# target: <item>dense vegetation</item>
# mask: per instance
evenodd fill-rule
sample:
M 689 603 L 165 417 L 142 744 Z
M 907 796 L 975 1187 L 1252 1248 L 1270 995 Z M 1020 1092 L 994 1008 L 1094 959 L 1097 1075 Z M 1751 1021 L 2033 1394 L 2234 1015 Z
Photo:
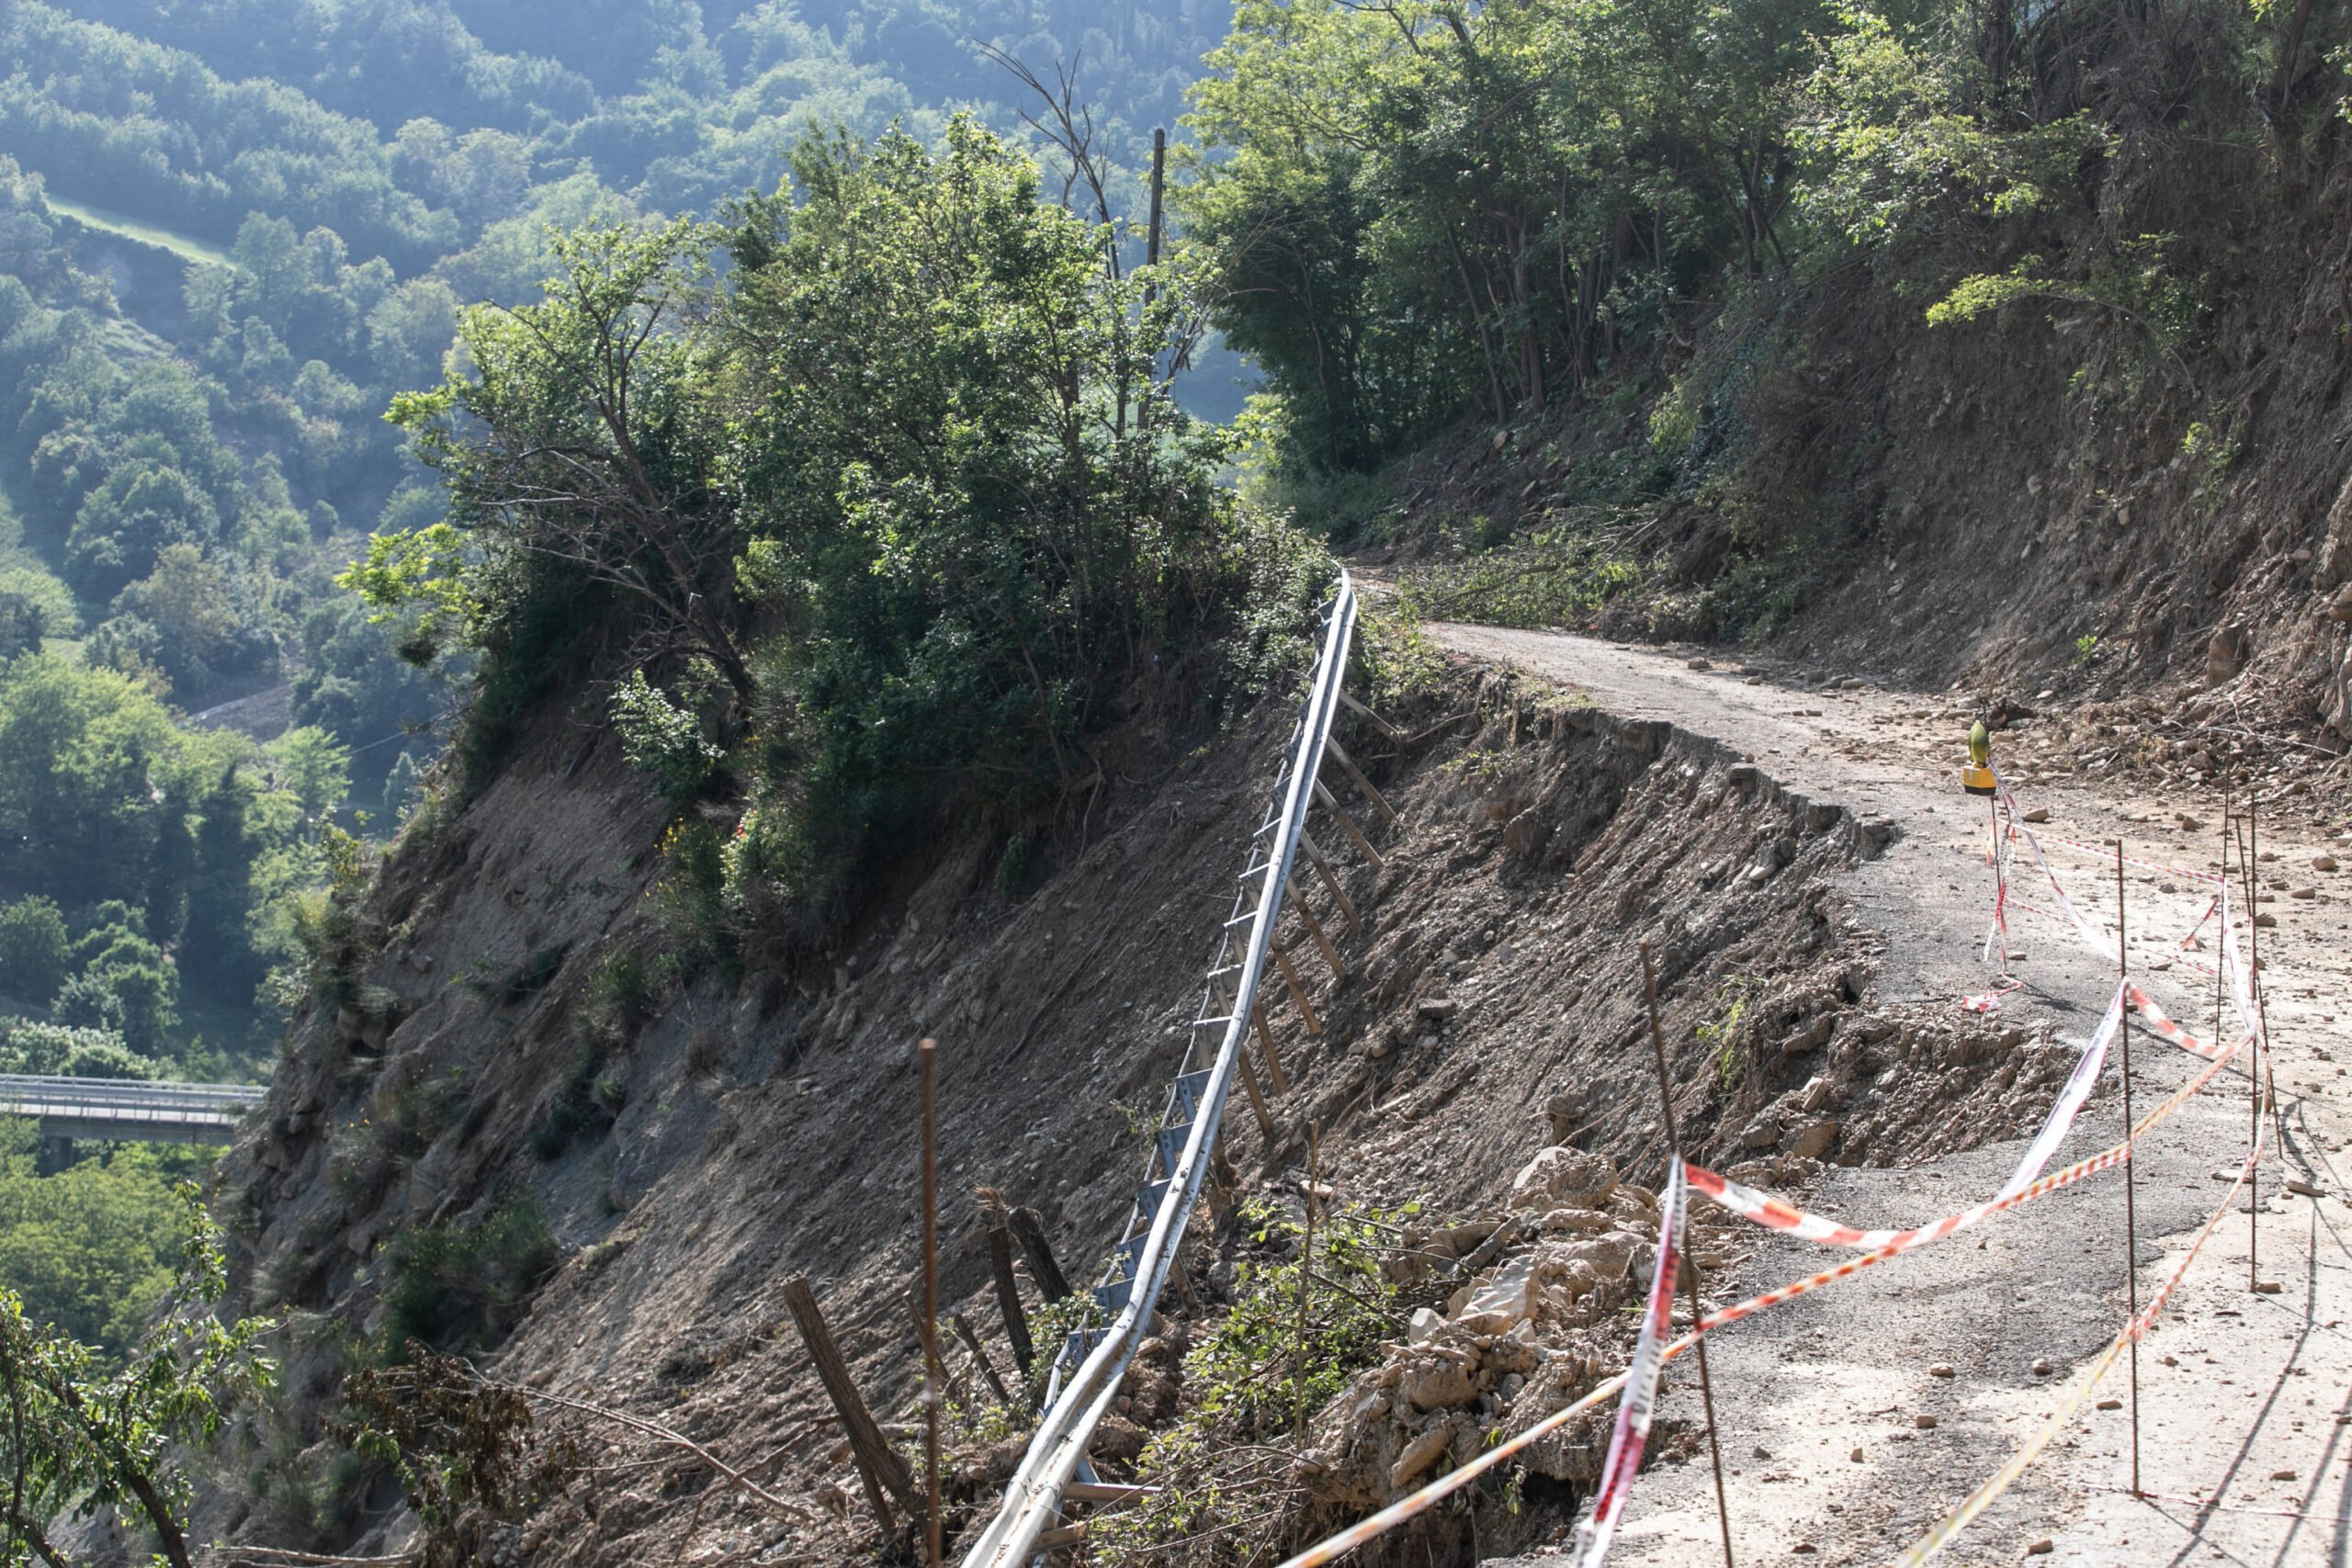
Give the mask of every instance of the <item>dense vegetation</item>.
M 797 150 L 788 187 L 737 205 L 729 227 L 588 228 L 556 242 L 560 266 L 542 304 L 469 311 L 461 326 L 466 370 L 395 403 L 395 417 L 450 486 L 450 521 L 377 538 L 349 580 L 379 605 L 419 616 L 420 637 L 477 653 L 481 688 L 453 788 L 471 786 L 514 704 L 563 665 L 614 680 L 612 712 L 628 751 L 675 806 L 731 800 L 736 828 L 722 840 L 704 812 L 684 812 L 668 842 L 677 896 L 716 946 L 831 915 L 878 829 L 916 829 L 963 805 L 1011 828 L 1089 787 L 1083 737 L 1136 709 L 1214 705 L 1264 652 L 1267 631 L 1300 615 L 1318 580 L 1295 540 L 1214 482 L 1230 441 L 1175 407 L 1164 369 L 1190 308 L 1172 274 L 1121 268 L 1105 231 L 1040 197 L 1037 166 L 972 119 L 956 119 L 934 150 L 895 131 L 872 144 L 811 134 Z
M 1173 123 L 1195 62 L 1222 35 L 1222 6 L 1078 7 L 1054 0 L 695 6 L 672 0 L 601 0 L 584 6 L 481 0 L 39 0 L 0 7 L 0 1069 L 178 1077 L 254 1076 L 278 1013 L 334 945 L 331 901 L 374 837 L 430 795 L 432 763 L 469 696 L 466 777 L 567 655 L 664 652 L 630 733 L 689 775 L 681 791 L 750 789 L 763 827 L 695 887 L 763 886 L 746 853 L 839 864 L 865 823 L 914 809 L 931 773 L 880 787 L 909 754 L 853 755 L 862 739 L 848 719 L 814 732 L 764 725 L 756 765 L 745 761 L 751 697 L 789 707 L 771 660 L 779 614 L 737 590 L 731 554 L 749 536 L 731 515 L 708 519 L 722 547 L 705 560 L 728 621 L 723 702 L 703 695 L 703 665 L 649 625 L 627 649 L 574 645 L 597 622 L 594 559 L 537 561 L 458 496 L 481 577 L 461 627 L 384 616 L 335 581 L 372 533 L 404 538 L 440 521 L 448 502 L 438 477 L 407 454 L 433 423 L 433 394 L 404 416 L 405 431 L 382 417 L 396 394 L 441 383 L 451 355 L 487 355 L 494 375 L 516 321 L 481 316 L 459 344 L 466 307 L 484 300 L 530 308 L 550 273 L 576 280 L 636 227 L 775 190 L 793 144 L 811 126 L 843 127 L 848 152 L 894 125 L 936 140 L 962 106 L 1026 137 L 1015 102 L 1025 91 L 988 50 L 1111 105 L 1084 148 L 1107 200 L 1138 205 L 1150 127 Z M 168 1189 L 198 1158 L 91 1149 L 68 1174 L 42 1179 L 22 1151 L 0 1154 L 0 1275 L 35 1324 L 125 1355 L 168 1271 L 177 1213 Z M 1039 650 L 1046 722 L 995 695 L 989 720 L 1065 737 L 1097 720 L 1098 640 L 1177 630 L 1173 597 L 1218 572 L 1185 528 L 1226 526 L 1161 393 L 1131 391 L 1170 453 L 1113 460 L 1067 421 L 1082 458 L 1074 480 L 1097 489 L 1166 483 L 1170 534 L 1092 539 L 1081 585 L 1038 607 L 1087 616 L 1080 648 Z M 912 648 L 833 660 L 844 693 L 921 717 L 893 673 L 917 659 Z M 923 613 L 904 592 L 829 607 L 824 635 L 851 649 L 881 618 L 911 636 Z M 838 811 L 786 809 L 794 745 L 846 782 Z M 744 389 L 694 389 L 673 412 L 712 440 L 718 410 L 752 407 Z M 933 716 L 1006 671 L 966 672 L 934 645 Z M 1142 378 L 1140 350 L 1091 341 L 1057 368 Z M 741 336 L 647 355 L 673 368 L 749 364 Z M 658 254 L 683 273 L 709 252 L 709 231 L 675 229 Z M 961 483 L 950 454 L 886 471 L 891 480 Z M 1006 459 L 1001 483 L 1063 482 L 1053 464 Z M 1102 241 L 1081 224 L 1046 243 L 1064 265 Z M 1030 260 L 1016 234 L 989 260 L 999 285 Z M 1000 149 L 971 163 L 997 183 L 1026 178 Z M 985 748 L 969 737 L 939 740 L 922 766 Z M 658 740 L 664 724 L 710 731 L 692 748 Z M 696 864 L 717 868 L 716 844 L 689 834 Z M 604 238 L 559 244 L 555 233 L 601 224 Z M 1035 428 L 982 434 L 1025 449 Z
M 1137 201 L 1136 153 L 1178 111 L 1195 61 L 1224 28 L 1216 6 L 1083 8 L 1018 0 L 973 10 L 919 3 L 818 7 L 607 4 L 592 8 L 340 0 L 290 8 L 246 0 L 94 0 L 62 6 L 31 2 L 0 14 L 0 660 L 31 650 L 119 674 L 189 712 L 286 681 L 290 718 L 349 751 L 354 798 L 383 820 L 413 804 L 451 698 L 445 681 L 395 654 L 416 628 L 376 620 L 332 582 L 370 529 L 397 535 L 439 517 L 441 493 L 379 416 L 396 392 L 437 382 L 467 302 L 527 303 L 558 261 L 548 236 L 562 228 L 716 212 L 726 200 L 775 186 L 793 140 L 815 124 L 869 138 L 895 122 L 935 137 L 959 100 L 1013 128 L 1023 86 L 988 55 L 1069 67 L 1072 87 L 1117 105 L 1087 132 L 1087 165 L 1110 200 Z M 45 895 L 73 912 L 115 897 L 144 911 L 150 942 L 222 1008 L 248 1001 L 257 972 L 284 957 L 256 931 L 209 955 L 182 951 L 175 867 L 131 863 L 173 849 L 175 831 L 143 807 L 98 887 L 63 886 L 32 862 L 66 852 L 62 841 L 0 866 L 0 896 Z M 265 797 L 279 760 L 253 752 L 236 760 L 245 792 Z M 162 803 L 195 829 L 218 778 Z M 257 852 L 292 852 L 281 813 L 248 832 Z M 303 800 L 309 830 L 345 802 Z M 255 923 L 235 909 L 218 930 L 245 934 Z M 220 755 L 212 740 L 161 747 Z
M 1510 428 L 1568 409 L 1619 448 L 1610 464 L 1570 483 L 1611 500 L 1692 486 L 1735 457 L 1758 376 L 1804 360 L 1807 333 L 1874 290 L 1950 322 L 2033 294 L 2105 304 L 2120 338 L 2176 333 L 2196 307 L 2190 281 L 2165 268 L 2168 235 L 2142 232 L 2154 126 L 2192 113 L 2203 134 L 2245 146 L 2332 115 L 2343 73 L 2312 7 L 2192 4 L 2158 17 L 2103 4 L 1962 6 L 1920 0 L 1849 8 L 1810 0 L 1645 0 L 1606 6 L 1247 0 L 1195 94 L 1192 125 L 1208 152 L 1179 208 L 1218 273 L 1216 322 L 1266 373 L 1268 426 L 1293 477 L 1375 470 L 1461 420 Z M 1618 443 L 1626 413 L 1646 415 L 1648 442 Z

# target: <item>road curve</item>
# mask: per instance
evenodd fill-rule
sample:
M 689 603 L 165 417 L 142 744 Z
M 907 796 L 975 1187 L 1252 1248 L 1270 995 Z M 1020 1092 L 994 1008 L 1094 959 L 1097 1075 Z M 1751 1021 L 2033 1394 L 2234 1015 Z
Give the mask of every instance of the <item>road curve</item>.
M 2141 1359 L 2142 1465 L 2148 1501 L 2128 1496 L 2130 1435 L 2125 1410 L 2090 1411 L 1941 1561 L 2014 1563 L 2046 1540 L 2052 1563 L 2342 1563 L 2352 1551 L 2346 1438 L 2352 1417 L 2352 1220 L 2333 1154 L 2348 1132 L 2332 1058 L 2352 1003 L 2334 907 L 2281 904 L 2279 931 L 2263 932 L 2290 1151 L 2265 1167 L 2261 1271 L 2281 1292 L 2248 1292 L 2245 1220 L 2227 1220 L 2192 1268 Z M 1886 1562 L 2000 1464 L 2042 1416 L 2068 1370 L 2103 1347 L 2123 1319 L 2123 1191 L 2120 1178 L 2089 1182 L 1942 1247 L 1931 1247 L 1731 1329 L 1710 1344 L 1738 1564 Z M 1559 634 L 1440 624 L 1426 629 L 1448 651 L 1519 671 L 1623 716 L 1661 719 L 1738 749 L 1782 784 L 1894 825 L 1896 843 L 1845 878 L 1877 962 L 1880 1000 L 1950 1003 L 1986 985 L 1977 956 L 1991 906 L 1983 806 L 1957 788 L 1968 711 L 1956 695 L 1875 688 L 1726 662 L 1719 654 L 1641 649 Z M 2234 1074 L 2168 1121 L 2138 1157 L 2139 1285 L 2152 1291 L 2224 1190 L 2211 1176 L 2244 1153 L 2249 1100 Z M 1830 1169 L 1812 1206 L 1860 1224 L 1915 1223 L 1995 1190 L 2019 1152 L 2006 1142 L 1904 1170 Z M 2061 831 L 2092 842 L 2124 835 L 2151 857 L 2209 867 L 2219 849 L 2214 830 L 2188 839 L 2176 814 L 2218 819 L 2219 799 L 2138 795 L 2054 779 L 2024 791 Z M 1712 1485 L 1702 1445 L 1647 1472 L 1635 1488 L 1613 1561 L 1665 1566 L 1719 1560 Z M 2001 1022 L 2051 1021 L 2078 1040 L 2113 984 L 2112 969 L 2050 927 L 2012 931 L 2030 987 L 2002 1000 Z M 1762 1287 L 1807 1274 L 1828 1260 L 1811 1245 L 1772 1237 L 1713 1294 Z M 2121 1128 L 2113 1066 L 2059 1160 L 2112 1143 Z M 2187 1076 L 2187 1058 L 2140 1039 L 2134 1086 L 2143 1109 Z M 2112 874 L 2081 857 L 2059 868 L 2086 906 L 2112 909 Z M 2041 772 L 2030 729 L 1996 739 L 1996 758 L 2018 778 Z M 2160 919 L 2189 901 L 2135 874 L 2134 917 Z M 2177 1017 L 2210 1019 L 2211 998 L 2152 976 L 2151 987 Z M 1664 1418 L 1698 1427 L 1700 1402 L 1686 1371 L 1661 1405 Z M 2265 829 L 2280 865 L 2327 848 Z M 1566 1560 L 1566 1544 L 1510 1562 L 1530 1568 Z M 2097 1391 L 2129 1400 L 2120 1367 Z M 2282 1194 L 2290 1174 L 2327 1197 Z

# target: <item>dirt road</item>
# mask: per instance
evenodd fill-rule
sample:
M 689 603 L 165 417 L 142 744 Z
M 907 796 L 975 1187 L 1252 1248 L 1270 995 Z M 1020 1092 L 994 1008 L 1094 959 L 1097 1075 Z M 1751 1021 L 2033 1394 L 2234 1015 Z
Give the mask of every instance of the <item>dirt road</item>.
M 2352 1215 L 2346 1210 L 2345 1056 L 2352 1038 L 2352 874 L 2327 868 L 2352 835 L 2297 795 L 2265 804 L 2261 827 L 2262 946 L 2284 1141 L 2262 1165 L 2257 1276 L 2277 1293 L 2251 1291 L 2244 1196 L 2189 1268 L 2139 1359 L 2140 1498 L 2132 1497 L 2131 1367 L 2119 1362 L 2079 1418 L 1941 1560 L 1955 1562 L 2337 1564 L 2352 1555 Z M 2117 1171 L 1723 1333 L 1711 1356 L 1736 1563 L 1891 1562 L 2039 1427 L 2067 1378 L 2104 1347 L 2125 1316 L 2125 1182 Z M 1957 772 L 1970 712 L 1958 696 L 1849 687 L 1568 637 L 1471 626 L 1435 627 L 1445 647 L 1555 682 L 1624 716 L 1661 718 L 1739 748 L 1781 783 L 1895 824 L 1898 841 L 1848 878 L 1863 920 L 1876 935 L 1880 999 L 1951 1005 L 1993 984 L 1980 955 L 1993 900 L 1983 804 L 1959 792 Z M 2097 844 L 2122 836 L 2135 859 L 2211 871 L 2221 852 L 2219 793 L 2185 784 L 2158 797 L 2060 771 L 2028 721 L 1997 737 L 1996 761 L 2056 833 Z M 2246 1077 L 2233 1072 L 2158 1128 L 2136 1157 L 2137 1282 L 2143 1303 L 2171 1274 L 2245 1153 L 2251 1101 Z M 2005 1142 L 1907 1170 L 1831 1169 L 1809 1199 L 1815 1209 L 1862 1224 L 1917 1224 L 1996 1190 L 2020 1149 Z M 2000 998 L 2001 1022 L 2052 1021 L 2076 1041 L 2094 1026 L 2114 983 L 2114 964 L 2054 921 L 2013 918 L 2008 948 L 2025 987 Z M 1704 1444 L 1641 1478 L 1614 1561 L 1704 1564 L 1721 1554 Z M 2197 919 L 2197 884 L 2136 868 L 2127 877 L 2134 973 L 2174 1016 L 2211 1032 L 2214 983 L 2162 949 Z M 1711 1303 L 1809 1273 L 1829 1261 L 1819 1248 L 1759 1234 L 1755 1254 L 1706 1284 Z M 2117 886 L 2112 859 L 2068 849 L 2052 855 L 2067 889 L 2112 941 Z M 2143 1112 L 2187 1078 L 2191 1058 L 2141 1033 L 2132 1042 L 2132 1097 Z M 2123 1122 L 2120 1065 L 2116 1057 L 2060 1160 L 2116 1142 Z M 1695 1368 L 1672 1372 L 1663 1417 L 1696 1426 Z

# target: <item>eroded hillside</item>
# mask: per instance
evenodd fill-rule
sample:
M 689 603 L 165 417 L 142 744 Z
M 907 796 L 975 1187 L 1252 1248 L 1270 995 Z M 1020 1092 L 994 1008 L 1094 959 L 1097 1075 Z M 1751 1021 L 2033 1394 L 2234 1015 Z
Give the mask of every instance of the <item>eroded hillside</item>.
M 808 1275 L 875 1409 L 904 1437 L 917 1417 L 921 1358 L 906 1299 L 919 1264 L 914 1039 L 939 1039 L 944 1309 L 965 1315 L 1009 1376 L 973 1187 L 1037 1211 L 1066 1273 L 1091 1277 L 1131 1204 L 1145 1146 L 1132 1122 L 1164 1093 L 1286 714 L 1275 697 L 1250 732 L 1105 788 L 1042 886 L 1009 904 L 992 885 L 999 844 L 967 835 L 919 856 L 828 961 L 797 973 L 700 974 L 673 994 L 617 993 L 615 959 L 661 943 L 650 840 L 662 830 L 609 736 L 548 721 L 478 802 L 392 862 L 365 901 L 343 1003 L 322 999 L 297 1025 L 263 1123 L 228 1162 L 223 1205 L 243 1245 L 240 1304 L 288 1318 L 287 1427 L 252 1429 L 204 1523 L 275 1546 L 400 1548 L 417 1525 L 390 1482 L 341 1459 L 342 1379 L 413 1336 L 476 1351 L 488 1376 L 665 1423 L 818 1515 L 785 1520 L 645 1433 L 545 1407 L 587 1448 L 534 1507 L 465 1520 L 467 1548 L 531 1562 L 618 1563 L 676 1549 L 747 1550 L 777 1540 L 835 1561 L 880 1542 L 779 1292 L 789 1276 Z M 1660 1147 L 1635 940 L 1653 942 L 1692 1153 L 1792 1181 L 1823 1159 L 1882 1163 L 2019 1132 L 2006 1090 L 2064 1071 L 2045 1031 L 1969 1030 L 1944 1010 L 1872 1010 L 1871 945 L 1835 878 L 1892 837 L 1893 826 L 1790 791 L 1716 742 L 1464 670 L 1390 716 L 1408 738 L 1346 734 L 1399 819 L 1351 802 L 1385 865 L 1336 853 L 1358 931 L 1323 886 L 1299 885 L 1347 970 L 1338 975 L 1295 924 L 1289 937 L 1319 1032 L 1272 986 L 1267 1008 L 1288 1090 L 1268 1095 L 1269 1138 L 1238 1096 L 1227 1114 L 1219 1190 L 1192 1231 L 1183 1300 L 1162 1303 L 1172 1347 L 1208 1336 L 1245 1291 L 1254 1202 L 1297 1203 L 1314 1136 L 1317 1182 L 1378 1213 L 1420 1208 L 1481 1265 L 1544 1216 L 1494 1228 L 1521 1167 L 1558 1144 L 1654 1180 Z M 1426 1423 L 1402 1408 L 1393 1422 L 1322 1437 L 1330 1473 L 1270 1524 L 1269 1540 L 1377 1500 Z M 978 1402 L 956 1429 L 957 1522 L 993 1503 L 1020 1420 Z M 1586 1384 L 1611 1370 L 1638 1224 L 1578 1309 Z M 1115 1467 L 1196 1404 L 1173 1350 L 1156 1360 L 1170 1388 L 1107 1428 L 1096 1461 Z M 1550 1462 L 1558 1489 L 1517 1535 L 1532 1540 L 1568 1517 L 1593 1456 L 1568 1444 Z M 1460 1267 L 1408 1269 L 1392 1313 L 1452 1293 Z M 1578 1391 L 1557 1376 L 1512 1385 L 1532 1407 Z M 330 1473 L 345 1502 L 341 1518 L 302 1509 Z M 1462 1397 L 1494 1396 L 1504 1366 Z M 1950 1070 L 1886 1076 L 1902 1060 Z

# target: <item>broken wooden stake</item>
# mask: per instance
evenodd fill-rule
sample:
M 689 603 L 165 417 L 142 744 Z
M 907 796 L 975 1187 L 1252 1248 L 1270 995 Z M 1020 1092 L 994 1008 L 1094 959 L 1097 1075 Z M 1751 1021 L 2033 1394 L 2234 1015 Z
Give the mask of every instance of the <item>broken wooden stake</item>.
M 919 1511 L 911 1476 L 882 1434 L 833 1341 L 806 1276 L 793 1275 L 783 1283 L 783 1296 L 844 1429 L 864 1488 L 886 1534 L 896 1535 L 898 1527 L 887 1499 L 894 1496 L 911 1517 Z
M 1318 778 L 1313 784 L 1316 799 L 1352 841 L 1368 863 L 1376 870 L 1385 869 L 1385 860 L 1343 809 Z
M 1001 1403 L 1012 1404 L 1012 1395 L 988 1357 L 974 1329 L 961 1313 L 950 1314 L 950 1323 L 969 1351 L 979 1372 Z
M 1392 826 L 1399 821 L 1398 815 L 1344 750 L 1336 738 L 1326 740 L 1326 753 L 1336 761 L 1359 790 Z
M 1274 1093 L 1280 1095 L 1287 1092 L 1287 1084 L 1262 1007 L 1254 1003 L 1251 1010 L 1252 1019 L 1268 1067 L 1270 1079 Z
M 938 1283 L 936 1165 L 935 1041 L 927 1037 L 919 1041 L 922 1275 L 922 1299 L 920 1317 L 925 1359 L 923 1403 L 925 1417 L 925 1495 L 924 1522 L 929 1568 L 944 1568 L 942 1518 L 941 1431 L 943 1363 L 938 1342 Z
M 1011 1253 L 1011 1238 L 1002 1202 L 983 1201 L 982 1210 L 990 1265 L 998 1303 L 1010 1346 L 1021 1375 L 1029 1376 L 1035 1351 L 1020 1297 Z
M 1278 941 L 1269 941 L 1269 949 L 1278 967 L 1284 986 L 1301 1014 L 1306 1031 L 1311 1036 L 1320 1036 L 1321 1023 L 1307 997 L 1303 984 L 1291 960 L 1287 948 Z
M 1023 1208 L 1010 1212 L 1009 1223 L 1015 1237 L 1020 1241 L 1030 1264 L 1032 1276 L 1050 1305 L 1074 1293 L 1054 1259 L 1045 1234 L 1041 1215 L 1035 1208 Z

